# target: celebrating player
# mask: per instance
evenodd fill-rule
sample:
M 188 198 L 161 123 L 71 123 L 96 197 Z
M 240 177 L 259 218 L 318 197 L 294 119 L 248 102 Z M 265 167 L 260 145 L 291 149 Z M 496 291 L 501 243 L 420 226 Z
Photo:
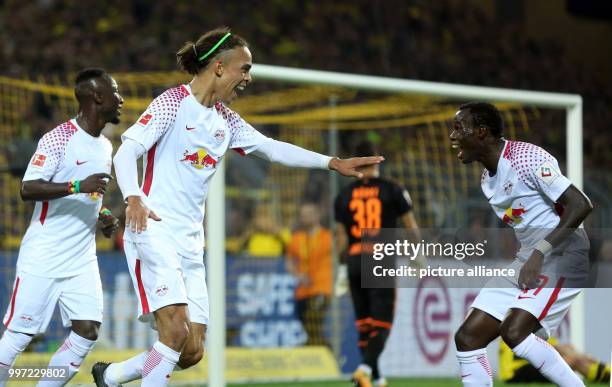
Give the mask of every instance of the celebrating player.
M 370 387 L 372 377 L 377 387 L 382 387 L 387 385 L 379 370 L 378 361 L 390 332 L 394 314 L 395 288 L 362 288 L 361 281 L 362 228 L 396 228 L 398 219 L 406 229 L 416 230 L 417 224 L 412 211 L 412 203 L 408 192 L 397 184 L 379 177 L 379 165 L 371 165 L 358 169 L 363 173 L 363 177 L 342 190 L 335 201 L 336 234 L 338 241 L 339 251 L 347 250 L 347 260 L 349 285 L 355 312 L 356 324 L 359 334 L 359 346 L 364 361 L 352 375 L 352 380 L 355 385 L 361 387 Z M 371 142 L 362 142 L 356 148 L 356 156 L 376 154 L 376 150 Z M 340 277 L 345 277 L 347 266 L 340 266 Z M 348 247 L 346 242 L 348 236 Z
M 102 204 L 102 198 L 111 177 L 112 145 L 101 133 L 106 123 L 118 123 L 123 102 L 114 79 L 101 69 L 85 69 L 76 76 L 75 94 L 79 104 L 79 111 L 76 117 L 58 126 L 43 136 L 26 170 L 21 191 L 21 199 L 36 201 L 32 219 L 21 244 L 17 262 L 16 278 L 10 303 L 3 322 L 7 329 L 0 340 L 0 371 L 10 368 L 19 354 L 24 351 L 34 335 L 46 331 L 58 301 L 64 325 L 72 327 L 70 334 L 51 359 L 49 366 L 67 367 L 67 377 L 60 381 L 41 381 L 38 385 L 51 386 L 65 385 L 78 371 L 80 365 L 95 344 L 102 319 L 103 296 L 96 254 L 95 237 L 96 227 L 99 223 L 104 234 L 108 239 L 118 226 L 118 221 Z M 4 379 L 0 377 L 0 386 L 4 385 Z
M 491 103 L 473 102 L 461 106 L 455 116 L 453 129 L 450 136 L 453 148 L 458 149 L 458 158 L 465 164 L 477 161 L 485 166 L 481 181 L 482 189 L 493 209 L 502 221 L 515 229 L 516 236 L 521 245 L 515 263 L 521 268 L 518 278 L 509 279 L 506 288 L 486 288 L 481 291 L 472 305 L 471 311 L 455 335 L 458 357 L 464 386 L 492 386 L 492 376 L 486 353 L 486 346 L 500 335 L 516 355 L 527 360 L 547 378 L 561 386 L 583 386 L 582 382 L 553 347 L 534 333 L 549 335 L 560 323 L 580 289 L 564 287 L 565 278 L 562 273 L 552 282 L 555 286 L 545 286 L 549 278 L 541 273 L 549 266 L 571 261 L 578 267 L 585 267 L 588 261 L 588 241 L 584 232 L 579 226 L 593 208 L 589 199 L 560 172 L 556 159 L 540 147 L 522 142 L 504 140 L 503 136 L 503 122 L 499 112 Z
M 186 368 L 198 363 L 203 356 L 206 325 L 208 321 L 208 300 L 203 261 L 203 230 L 204 206 L 210 181 L 228 148 L 244 155 L 253 152 L 268 159 L 288 166 L 331 169 L 350 176 L 360 176 L 355 167 L 382 162 L 382 157 L 357 158 L 342 160 L 322 155 L 263 136 L 226 105 L 232 102 L 251 82 L 252 57 L 246 41 L 224 27 L 204 33 L 195 43 L 188 42 L 176 53 L 180 67 L 194 77 L 190 83 L 169 89 L 154 100 L 134 125 L 122 135 L 123 142 L 115 157 L 118 183 L 127 202 L 126 217 L 125 251 L 139 303 L 139 318 L 144 321 L 154 319 L 160 337 L 150 350 L 121 363 L 93 365 L 92 373 L 98 386 L 113 386 L 142 377 L 142 386 L 162 386 L 167 384 L 174 367 Z M 138 187 L 137 160 L 146 153 L 142 188 Z

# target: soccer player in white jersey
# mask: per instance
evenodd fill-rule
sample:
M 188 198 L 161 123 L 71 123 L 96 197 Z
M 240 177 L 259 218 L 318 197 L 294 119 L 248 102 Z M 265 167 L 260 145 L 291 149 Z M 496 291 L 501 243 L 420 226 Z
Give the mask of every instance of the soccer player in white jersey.
M 570 262 L 581 270 L 588 265 L 588 239 L 580 226 L 592 209 L 589 199 L 562 174 L 555 158 L 538 146 L 522 142 L 504 140 L 503 135 L 503 123 L 499 111 L 490 103 L 472 102 L 461 106 L 455 116 L 450 138 L 453 148 L 458 149 L 458 159 L 466 164 L 478 161 L 485 167 L 481 183 L 483 191 L 494 211 L 503 222 L 514 228 L 516 236 L 521 245 L 514 263 L 518 270 L 518 278 L 504 279 L 508 286 L 483 288 L 474 302 L 471 311 L 454 336 L 464 386 L 492 386 L 492 376 L 485 347 L 499 335 L 517 355 L 527 360 L 551 381 L 561 386 L 583 386 L 582 382 L 565 362 L 556 350 L 540 337 L 549 335 L 562 320 L 580 289 L 568 285 L 565 275 L 570 273 L 552 271 L 556 278 L 545 277 L 546 268 Z
M 49 366 L 67 367 L 66 379 L 40 382 L 43 387 L 64 385 L 78 372 L 80 364 L 94 346 L 102 319 L 103 304 L 101 283 L 97 261 L 95 241 L 96 226 L 100 225 L 105 236 L 110 238 L 112 233 L 118 226 L 118 221 L 101 203 L 111 174 L 112 143 L 100 133 L 107 123 L 118 123 L 123 100 L 119 93 L 116 81 L 102 69 L 85 69 L 76 76 L 75 94 L 79 104 L 79 110 L 76 117 L 58 126 L 43 136 L 27 168 L 20 193 L 23 200 L 36 202 L 31 222 L 23 238 L 19 252 L 13 292 L 3 321 L 6 329 L 0 341 L 0 370 L 6 373 L 20 353 L 24 351 L 34 335 L 44 332 L 52 317 L 55 307 L 59 303 L 64 326 L 72 328 L 70 334 L 50 360 Z M 0 378 L 0 386 L 4 385 L 4 378 Z
M 224 27 L 205 33 L 195 43 L 189 42 L 177 52 L 179 66 L 194 77 L 190 83 L 167 90 L 154 100 L 134 125 L 122 135 L 123 142 L 114 159 L 118 183 L 128 204 L 126 211 L 125 251 L 139 303 L 139 318 L 144 321 L 154 319 L 160 337 L 150 350 L 124 362 L 108 365 L 101 362 L 93 366 L 92 373 L 98 386 L 113 386 L 141 377 L 143 386 L 165 386 L 174 367 L 187 368 L 199 362 L 204 352 L 203 344 L 208 317 L 208 300 L 203 261 L 203 230 L 204 206 L 210 181 L 227 150 L 231 149 L 243 155 L 253 152 L 268 159 L 288 166 L 333 169 L 345 175 L 361 177 L 356 167 L 382 162 L 383 157 L 367 157 L 342 160 L 322 155 L 264 136 L 227 107 L 251 81 L 252 58 L 246 41 Z M 138 187 L 137 159 L 145 154 L 144 183 Z

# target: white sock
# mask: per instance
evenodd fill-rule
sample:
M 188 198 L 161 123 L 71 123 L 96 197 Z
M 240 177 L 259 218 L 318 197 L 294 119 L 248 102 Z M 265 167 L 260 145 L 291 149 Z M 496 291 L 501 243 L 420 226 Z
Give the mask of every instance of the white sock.
M 516 354 L 516 355 L 527 360 L 544 376 L 561 387 L 584 387 L 584 383 L 580 379 L 552 346 L 544 340 L 531 333 L 525 340 L 511 350 Z
M 359 369 L 369 376 L 371 376 L 372 372 L 372 368 L 369 365 L 365 364 L 361 364 L 358 366 L 358 370 Z
M 111 364 L 106 369 L 104 373 L 104 381 L 111 387 L 119 386 L 120 384 L 129 382 L 138 379 L 142 378 L 142 372 L 145 361 L 148 355 L 148 350 L 147 352 L 143 352 L 125 361 Z
M 387 386 L 387 381 L 385 377 L 380 377 L 374 381 L 374 386 L 378 387 L 379 386 Z
M 142 376 L 142 387 L 151 387 L 166 386 L 169 381 L 171 373 L 178 362 L 180 357 L 180 353 L 173 350 L 159 341 L 157 341 L 151 349 L 145 361 Z
M 49 363 L 49 367 L 67 367 L 68 371 L 67 378 L 60 380 L 41 381 L 36 385 L 41 387 L 64 386 L 79 370 L 79 368 L 85 358 L 94 346 L 96 342 L 84 338 L 72 331 L 66 339 L 63 344 L 55 353 L 52 357 Z
M 10 330 L 6 330 L 0 340 L 0 367 L 10 368 L 14 363 L 18 355 L 23 352 L 32 339 L 32 336 Z
M 0 374 L 4 376 L 4 372 L 8 372 L 8 369 L 12 367 L 18 355 L 23 352 L 32 339 L 32 336 L 16 332 L 7 329 L 0 340 Z M 5 378 L 3 376 L 0 380 L 0 387 L 4 386 L 6 382 Z
M 476 387 L 493 386 L 492 373 L 490 365 L 487 356 L 486 348 L 469 351 L 457 351 L 457 358 L 460 364 L 461 375 L 463 384 L 464 387 Z

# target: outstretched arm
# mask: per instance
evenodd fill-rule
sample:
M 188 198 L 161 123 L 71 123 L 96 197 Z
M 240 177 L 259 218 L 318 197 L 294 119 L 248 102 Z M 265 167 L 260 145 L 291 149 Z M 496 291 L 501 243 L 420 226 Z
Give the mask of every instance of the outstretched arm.
M 280 141 L 270 139 L 260 145 L 255 152 L 259 156 L 267 159 L 272 162 L 280 163 L 287 166 L 294 167 L 328 169 L 335 170 L 344 175 L 362 178 L 362 173 L 357 171 L 355 168 L 378 164 L 384 160 L 382 156 L 362 157 L 345 159 L 341 159 L 324 155 L 304 149 L 295 145 Z

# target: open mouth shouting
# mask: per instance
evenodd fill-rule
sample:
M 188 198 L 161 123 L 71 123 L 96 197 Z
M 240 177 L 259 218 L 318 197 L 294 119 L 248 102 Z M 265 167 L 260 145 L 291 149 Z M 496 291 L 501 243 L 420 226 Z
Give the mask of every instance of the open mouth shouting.
M 454 141 L 450 143 L 453 150 L 454 149 L 458 150 L 457 156 L 459 160 L 463 161 L 463 148 L 458 141 Z

